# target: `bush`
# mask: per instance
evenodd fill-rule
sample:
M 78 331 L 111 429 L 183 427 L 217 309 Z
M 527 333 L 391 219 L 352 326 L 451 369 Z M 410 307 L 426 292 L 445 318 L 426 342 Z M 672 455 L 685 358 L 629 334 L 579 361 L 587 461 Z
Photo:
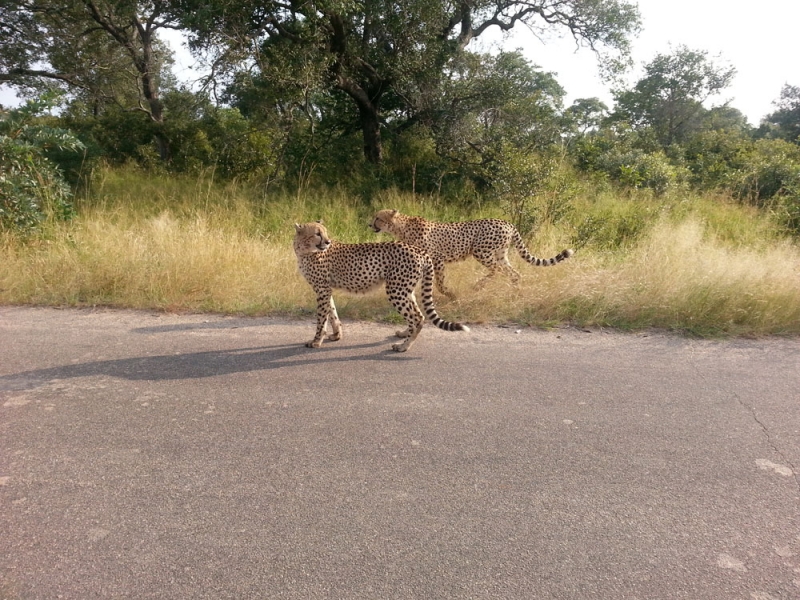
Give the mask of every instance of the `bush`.
M 734 196 L 758 206 L 766 206 L 772 198 L 794 194 L 800 187 L 800 147 L 782 140 L 766 139 L 756 141 L 743 164 L 729 176 L 728 184 Z
M 577 166 L 586 172 L 605 175 L 611 180 L 628 187 L 648 189 L 660 194 L 681 186 L 688 180 L 689 174 L 686 168 L 679 164 L 675 164 L 662 150 L 655 150 L 646 138 L 622 125 L 618 124 L 615 130 L 605 129 L 576 140 L 571 149 L 571 153 Z
M 498 161 L 498 167 L 495 180 L 492 187 L 493 193 L 499 200 L 504 211 L 523 236 L 539 228 L 544 223 L 556 224 L 568 218 L 575 211 L 572 202 L 580 191 L 580 186 L 571 168 L 566 164 L 565 157 L 559 153 L 532 153 L 505 145 L 502 152 L 502 160 Z
M 724 187 L 736 171 L 742 169 L 747 162 L 753 146 L 752 140 L 743 133 L 736 131 L 715 130 L 700 133 L 686 142 L 684 149 L 684 159 L 691 174 L 690 179 L 691 183 L 699 189 L 708 190 Z
M 684 169 L 673 165 L 661 150 L 650 154 L 635 148 L 626 152 L 613 151 L 602 157 L 600 164 L 602 170 L 620 183 L 628 187 L 650 189 L 659 194 L 663 194 L 685 182 L 686 176 Z
M 40 100 L 29 101 L 22 108 L 0 113 L 0 227 L 24 231 L 32 229 L 47 215 L 62 219 L 72 217 L 73 209 L 71 202 L 72 192 L 58 167 L 45 154 L 50 149 L 76 152 L 85 146 L 67 130 L 47 127 L 37 123 L 37 117 L 55 104 L 56 96 L 47 96 Z

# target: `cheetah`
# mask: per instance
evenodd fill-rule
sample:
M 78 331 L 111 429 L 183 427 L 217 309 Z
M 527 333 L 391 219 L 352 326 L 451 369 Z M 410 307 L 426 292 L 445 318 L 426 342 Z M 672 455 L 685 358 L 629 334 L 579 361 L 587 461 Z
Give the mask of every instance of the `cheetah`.
M 375 214 L 371 226 L 376 233 L 385 232 L 393 235 L 396 239 L 424 250 L 433 260 L 436 286 L 439 291 L 452 299 L 456 296 L 444 283 L 444 263 L 463 260 L 471 255 L 490 271 L 478 284 L 478 288 L 499 270 L 508 274 L 515 285 L 521 276 L 508 262 L 508 251 L 512 243 L 524 260 L 536 266 L 548 266 L 556 264 L 572 256 L 575 252 L 569 248 L 546 260 L 532 256 L 525 246 L 520 234 L 513 224 L 499 219 L 484 219 L 471 221 L 446 223 L 430 221 L 420 217 L 404 215 L 393 209 L 383 209 Z
M 470 331 L 466 325 L 441 319 L 435 310 L 433 298 L 433 263 L 425 253 L 409 245 L 399 242 L 348 244 L 332 241 L 322 222 L 295 224 L 296 233 L 293 244 L 300 271 L 317 295 L 317 327 L 314 339 L 305 346 L 318 349 L 322 344 L 327 322 L 331 325 L 332 331 L 327 338 L 330 342 L 342 339 L 342 327 L 332 296 L 333 289 L 341 289 L 353 293 L 364 293 L 384 283 L 389 300 L 406 321 L 407 329 L 396 332 L 397 337 L 405 338 L 403 342 L 391 345 L 396 352 L 405 352 L 411 347 L 423 327 L 424 316 L 417 303 L 414 293 L 417 284 L 422 280 L 422 295 L 426 315 L 439 328 L 448 331 Z

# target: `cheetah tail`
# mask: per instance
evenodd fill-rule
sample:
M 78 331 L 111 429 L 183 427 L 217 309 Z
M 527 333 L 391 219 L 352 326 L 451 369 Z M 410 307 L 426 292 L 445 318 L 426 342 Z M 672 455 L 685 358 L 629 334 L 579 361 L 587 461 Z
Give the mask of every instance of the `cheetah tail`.
M 433 283 L 434 273 L 432 260 L 428 259 L 425 264 L 423 273 L 422 292 L 424 309 L 427 316 L 435 326 L 446 331 L 461 331 L 468 332 L 471 330 L 465 325 L 460 323 L 447 321 L 441 318 L 437 313 L 434 305 L 433 294 Z
M 556 264 L 571 257 L 575 252 L 571 249 L 565 249 L 555 256 L 546 259 L 533 256 L 526 247 L 518 231 L 514 231 L 514 235 L 513 242 L 521 257 L 527 262 L 535 266 L 551 266 Z

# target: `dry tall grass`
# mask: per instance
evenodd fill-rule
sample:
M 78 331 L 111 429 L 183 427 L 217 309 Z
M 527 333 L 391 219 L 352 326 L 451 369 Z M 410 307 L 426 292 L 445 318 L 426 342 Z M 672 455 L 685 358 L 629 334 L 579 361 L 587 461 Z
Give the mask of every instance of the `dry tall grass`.
M 84 207 L 72 223 L 51 224 L 42 237 L 24 241 L 6 233 L 0 240 L 0 303 L 81 306 L 96 305 L 180 311 L 206 311 L 249 314 L 313 314 L 314 302 L 312 291 L 298 273 L 291 246 L 292 222 L 325 217 L 334 235 L 346 241 L 382 239 L 366 230 L 366 212 L 351 201 L 337 212 L 337 199 L 292 201 L 259 207 L 260 217 L 254 213 L 253 204 L 231 197 L 193 205 L 166 198 L 169 209 L 141 211 L 131 200 Z M 732 232 L 747 225 L 741 216 L 709 224 L 693 211 L 661 217 L 628 248 L 612 251 L 585 246 L 570 260 L 550 268 L 533 267 L 512 256 L 523 281 L 516 288 L 500 276 L 477 292 L 474 285 L 486 272 L 474 259 L 447 266 L 448 281 L 459 296 L 453 302 L 437 296 L 438 307 L 443 317 L 471 322 L 514 322 L 543 325 L 567 322 L 625 328 L 657 327 L 706 335 L 800 334 L 800 249 L 788 239 L 757 237 L 738 243 L 749 236 Z M 395 318 L 382 292 L 360 297 L 336 296 L 342 317 L 390 319 Z M 529 244 L 533 253 L 548 257 L 570 244 L 567 229 L 545 226 Z

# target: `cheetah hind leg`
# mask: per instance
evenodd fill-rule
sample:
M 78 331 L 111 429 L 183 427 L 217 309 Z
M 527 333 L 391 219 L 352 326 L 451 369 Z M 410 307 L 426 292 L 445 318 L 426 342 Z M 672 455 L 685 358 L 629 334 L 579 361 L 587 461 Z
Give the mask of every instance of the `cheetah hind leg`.
M 411 323 L 402 311 L 395 300 L 390 297 L 391 302 L 402 316 L 406 319 L 408 326 L 406 329 L 398 330 L 395 332 L 395 336 L 399 338 L 404 339 L 408 338 L 413 335 L 414 335 L 415 331 L 413 324 Z M 411 301 L 416 305 L 417 305 L 416 299 L 414 294 L 412 293 L 411 297 Z
M 333 297 L 330 298 L 330 307 L 328 317 L 328 323 L 331 327 L 332 331 L 328 334 L 326 339 L 329 341 L 338 341 L 342 339 L 342 326 L 334 302 Z
M 405 352 L 411 347 L 422 328 L 424 317 L 412 292 L 404 296 L 389 293 L 390 300 L 395 308 L 405 319 L 408 324 L 408 329 L 396 332 L 396 335 L 405 339 L 402 343 L 392 344 L 392 350 L 399 352 Z
M 475 257 L 481 264 L 489 269 L 488 273 L 476 283 L 476 289 L 481 290 L 488 281 L 496 275 L 499 270 L 508 275 L 514 285 L 518 285 L 520 280 L 520 274 L 511 265 L 508 259 L 507 248 L 496 253 L 476 254 Z

